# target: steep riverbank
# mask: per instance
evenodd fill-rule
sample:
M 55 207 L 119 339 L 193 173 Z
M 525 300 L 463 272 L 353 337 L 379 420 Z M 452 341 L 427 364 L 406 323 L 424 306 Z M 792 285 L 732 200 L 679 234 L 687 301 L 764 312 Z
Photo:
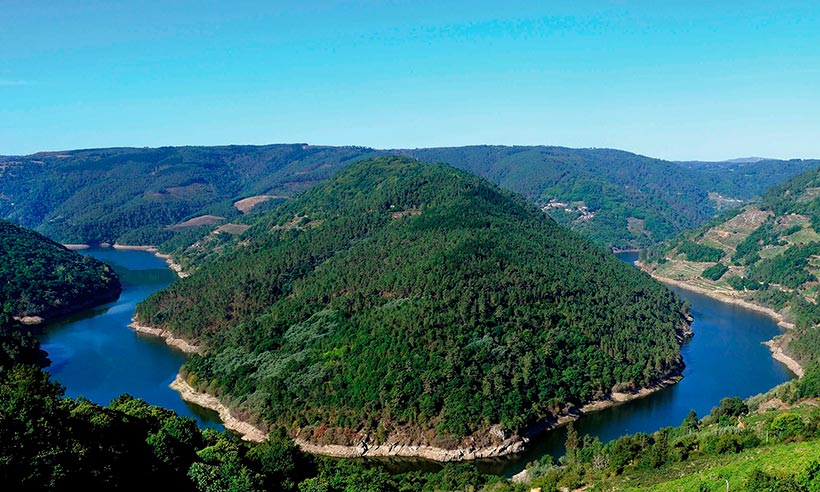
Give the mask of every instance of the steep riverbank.
M 762 313 L 775 321 L 780 327 L 788 330 L 794 329 L 795 325 L 785 319 L 783 315 L 772 309 L 743 299 L 712 290 L 697 286 L 681 281 L 662 276 L 651 270 L 643 262 L 638 261 L 634 264 L 660 282 L 704 295 L 724 303 L 737 305 L 747 309 Z M 762 343 L 770 349 L 774 359 L 782 363 L 798 377 L 802 377 L 804 371 L 802 366 L 783 350 L 782 337 L 776 337 L 771 340 Z

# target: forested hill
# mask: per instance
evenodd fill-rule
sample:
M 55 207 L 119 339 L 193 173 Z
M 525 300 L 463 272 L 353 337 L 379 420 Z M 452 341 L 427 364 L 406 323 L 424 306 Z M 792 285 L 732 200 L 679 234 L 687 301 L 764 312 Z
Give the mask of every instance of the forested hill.
M 427 162 L 444 162 L 486 177 L 503 188 L 523 194 L 541 207 L 560 223 L 580 232 L 605 247 L 640 248 L 669 239 L 685 230 L 696 228 L 714 216 L 719 210 L 736 206 L 760 194 L 767 188 L 801 172 L 820 165 L 820 161 L 774 161 L 731 163 L 676 163 L 611 149 L 578 149 L 538 146 L 473 146 L 465 147 L 418 149 L 405 152 Z
M 138 322 L 168 329 L 207 348 L 207 355 L 193 357 L 187 365 L 188 380 L 269 425 L 285 425 L 292 433 L 314 441 L 356 444 L 366 434 L 376 442 L 394 434 L 404 440 L 448 447 L 475 433 L 479 447 L 492 424 L 500 424 L 506 432 L 515 432 L 570 405 L 590 401 L 612 389 L 648 385 L 680 370 L 679 337 L 686 320 L 682 301 L 655 281 L 576 234 L 560 226 L 528 202 L 475 176 L 446 165 L 422 164 L 407 158 L 387 157 L 358 163 L 264 216 L 222 256 L 137 305 Z
M 242 198 L 256 197 L 262 208 L 328 178 L 349 160 L 356 160 L 373 152 L 369 149 L 348 147 L 315 147 L 299 145 L 200 147 L 126 148 L 96 149 L 34 154 L 30 156 L 0 158 L 0 216 L 37 230 L 63 243 L 90 243 L 158 244 L 188 231 L 199 223 L 183 223 L 188 219 L 205 215 L 211 217 L 209 226 L 240 215 L 243 204 L 233 205 Z
M 73 252 L 37 233 L 0 219 L 0 293 L 1 311 L 16 317 L 33 316 L 48 317 L 65 314 L 116 299 L 122 290 L 117 275 L 109 266 L 93 258 Z
M 728 213 L 693 232 L 681 236 L 668 244 L 654 248 L 647 255 L 648 266 L 658 275 L 680 281 L 721 294 L 741 298 L 770 308 L 797 325 L 781 342 L 785 350 L 806 365 L 820 360 L 820 317 L 818 280 L 820 276 L 820 169 L 812 169 L 770 189 L 752 204 Z
M 488 146 L 406 150 L 378 150 L 360 147 L 328 147 L 300 144 L 258 146 L 130 148 L 95 149 L 40 153 L 28 156 L 0 157 L 0 216 L 36 230 L 64 243 L 90 243 L 155 244 L 169 252 L 233 221 L 246 221 L 243 215 L 264 211 L 299 192 L 323 181 L 348 164 L 377 155 L 403 153 L 425 161 L 444 162 L 483 176 L 504 188 L 525 195 L 561 223 L 579 231 L 605 247 L 641 247 L 670 238 L 682 230 L 697 227 L 723 207 L 734 206 L 786 178 L 818 164 L 814 161 L 739 163 L 732 167 L 677 164 L 610 149 L 572 149 L 557 147 L 522 147 Z

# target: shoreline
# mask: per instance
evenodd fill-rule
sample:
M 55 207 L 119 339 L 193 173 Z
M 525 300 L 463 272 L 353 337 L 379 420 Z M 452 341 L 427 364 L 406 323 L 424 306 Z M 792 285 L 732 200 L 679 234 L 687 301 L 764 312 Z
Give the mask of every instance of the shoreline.
M 453 449 L 439 448 L 427 445 L 408 444 L 389 439 L 383 444 L 368 443 L 366 437 L 358 445 L 352 446 L 333 444 L 317 444 L 304 439 L 294 438 L 294 443 L 306 452 L 335 458 L 386 457 L 420 458 L 438 462 L 456 462 L 501 457 L 524 452 L 534 437 L 560 427 L 585 415 L 648 396 L 678 382 L 684 378 L 681 374 L 670 376 L 651 386 L 639 389 L 633 393 L 613 392 L 606 397 L 587 403 L 579 409 L 573 409 L 561 415 L 532 426 L 520 435 L 512 436 L 495 445 L 478 448 L 470 446 Z M 266 438 L 267 434 L 259 428 L 232 415 L 229 409 L 216 397 L 210 394 L 198 391 L 178 374 L 169 387 L 179 392 L 183 400 L 217 412 L 225 427 L 241 435 L 244 440 L 260 442 Z
M 761 343 L 770 349 L 772 356 L 772 358 L 783 364 L 799 378 L 802 378 L 804 373 L 803 367 L 795 360 L 786 354 L 783 350 L 781 345 L 782 337 L 776 337 L 771 340 Z
M 779 313 L 770 308 L 753 303 L 749 301 L 689 284 L 683 281 L 668 278 L 651 271 L 641 261 L 634 263 L 643 271 L 662 283 L 675 286 L 679 288 L 701 294 L 724 303 L 736 305 L 766 315 L 776 322 L 779 327 L 788 330 L 795 329 L 794 323 L 789 322 Z M 799 378 L 803 376 L 804 368 L 794 359 L 785 353 L 780 343 L 782 335 L 761 343 L 770 349 L 773 358 L 784 365 Z
M 654 385 L 637 389 L 633 392 L 611 392 L 578 408 L 572 408 L 558 415 L 535 424 L 526 429 L 519 435 L 514 435 L 496 444 L 479 448 L 469 446 L 452 449 L 440 448 L 428 445 L 408 444 L 389 437 L 386 442 L 379 444 L 368 442 L 367 435 L 358 445 L 352 446 L 336 444 L 316 444 L 305 439 L 293 438 L 294 443 L 304 451 L 325 456 L 344 458 L 369 457 L 389 457 L 420 458 L 440 462 L 464 461 L 499 457 L 517 454 L 525 451 L 533 438 L 560 427 L 585 415 L 648 396 L 678 382 L 684 378 L 679 371 L 667 376 Z M 263 442 L 268 433 L 250 423 L 233 416 L 229 408 L 214 395 L 196 390 L 178 373 L 169 387 L 178 392 L 183 400 L 217 412 L 225 427 L 241 435 L 244 440 L 255 442 Z M 183 339 L 175 337 L 167 330 L 141 325 L 133 318 L 129 327 L 142 334 L 163 338 L 168 345 L 189 353 L 203 354 L 204 350 Z M 116 249 L 149 251 L 159 256 L 157 248 L 152 246 L 113 245 Z
M 269 434 L 249 423 L 236 418 L 231 415 L 230 410 L 216 397 L 207 393 L 199 392 L 187 383 L 179 373 L 176 377 L 169 387 L 178 392 L 183 400 L 196 405 L 216 411 L 225 428 L 229 429 L 241 435 L 243 440 L 260 443 L 264 441 Z
M 151 252 L 157 257 L 163 259 L 167 263 L 169 268 L 176 273 L 179 278 L 189 277 L 190 273 L 183 270 L 182 266 L 174 261 L 172 255 L 163 253 L 162 254 L 156 246 L 148 245 L 124 245 L 115 243 L 112 247 L 115 249 L 124 250 L 130 250 Z
M 168 345 L 189 354 L 197 354 L 202 355 L 204 350 L 182 338 L 174 337 L 172 333 L 167 330 L 138 324 L 135 318 L 132 318 L 132 323 L 127 326 L 139 334 L 149 335 L 163 339 L 167 345 Z
M 179 278 L 184 278 L 189 276 L 191 272 L 185 272 L 180 264 L 176 263 L 170 254 L 161 253 L 157 247 L 152 245 L 130 245 L 101 243 L 98 247 L 105 248 L 113 247 L 114 249 L 123 250 L 144 251 L 152 253 L 157 257 L 164 260 L 168 265 L 169 269 L 175 272 Z M 81 250 L 90 249 L 92 246 L 88 244 L 61 244 L 69 250 Z

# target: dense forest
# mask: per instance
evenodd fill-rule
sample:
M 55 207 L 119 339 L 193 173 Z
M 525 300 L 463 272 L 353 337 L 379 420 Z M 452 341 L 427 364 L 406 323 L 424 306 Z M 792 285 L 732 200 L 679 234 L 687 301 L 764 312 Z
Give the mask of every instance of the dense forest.
M 539 486 L 544 492 L 590 487 L 594 490 L 726 490 L 758 491 L 811 492 L 820 486 L 820 416 L 816 398 L 820 393 L 820 367 L 812 367 L 805 376 L 750 399 L 725 398 L 704 419 L 691 412 L 678 427 L 623 436 L 608 443 L 586 436 L 580 436 L 570 423 L 565 444 L 566 454 L 556 461 L 549 455 L 528 464 L 525 478 L 515 481 L 479 473 L 474 464 L 446 464 L 436 472 L 389 473 L 376 461 L 337 460 L 308 455 L 300 450 L 280 427 L 261 444 L 250 444 L 229 433 L 199 429 L 194 421 L 125 394 L 102 406 L 83 400 L 63 397 L 63 388 L 32 363 L 40 359 L 36 340 L 16 327 L 10 315 L 0 316 L 0 440 L 0 478 L 5 489 L 39 491 L 107 490 L 142 490 L 162 484 L 161 488 L 196 492 L 277 490 L 287 492 L 429 492 L 442 491 L 523 492 Z
M 529 203 L 479 178 L 446 165 L 421 164 L 406 158 L 386 157 L 359 163 L 264 216 L 217 259 L 137 305 L 138 322 L 167 329 L 207 348 L 207 355 L 192 357 L 183 370 L 191 384 L 213 393 L 264 425 L 286 425 L 292 434 L 319 442 L 353 443 L 365 433 L 378 442 L 399 434 L 403 440 L 452 447 L 470 434 L 486 443 L 488 426 L 500 424 L 504 433 L 515 433 L 540 420 L 608 393 L 613 387 L 625 390 L 654 383 L 682 369 L 679 347 L 686 307 L 672 292 L 580 236 L 564 229 Z
M 120 281 L 112 268 L 96 259 L 73 252 L 37 233 L 0 219 L 0 280 L 0 300 L 2 304 L 0 311 L 19 317 L 31 316 L 50 317 L 76 311 L 116 299 L 121 291 Z
M 496 492 L 520 490 L 500 477 L 479 474 L 474 465 L 448 465 L 438 472 L 413 472 L 392 476 L 375 463 L 349 462 L 313 457 L 301 451 L 281 429 L 274 431 L 262 444 L 250 444 L 229 433 L 199 429 L 193 419 L 178 416 L 173 412 L 124 394 L 116 398 L 104 407 L 81 398 L 64 398 L 64 389 L 34 364 L 42 364 L 42 353 L 37 342 L 8 315 L 0 315 L 0 477 L 4 490 L 46 491 L 115 490 L 140 491 L 159 487 L 164 490 L 208 492 L 234 491 L 241 492 L 281 491 L 285 492 L 418 491 L 455 490 L 464 486 Z
M 770 308 L 795 325 L 781 341 L 782 348 L 806 365 L 817 360 L 820 353 L 820 319 L 818 279 L 820 275 L 820 170 L 812 169 L 770 189 L 746 207 L 728 212 L 696 230 L 667 243 L 652 248 L 644 254 L 648 264 L 658 275 L 744 299 Z
M 605 247 L 629 248 L 641 247 L 671 238 L 681 231 L 699 226 L 724 207 L 737 205 L 789 177 L 817 165 L 817 161 L 775 161 L 689 166 L 609 149 L 573 149 L 557 147 L 519 147 L 489 146 L 404 150 L 378 150 L 360 147 L 328 147 L 300 144 L 258 146 L 123 148 L 79 150 L 0 158 L 0 217 L 36 230 L 64 243 L 154 244 L 169 252 L 190 244 L 221 225 L 246 221 L 245 214 L 261 212 L 305 189 L 323 181 L 347 165 L 372 156 L 401 153 L 424 161 L 445 163 L 481 175 L 505 189 L 523 194 L 559 221 Z
M 748 163 L 703 163 L 698 166 L 675 163 L 611 149 L 571 149 L 559 147 L 492 146 L 407 150 L 410 155 L 429 162 L 444 162 L 486 177 L 503 188 L 522 194 L 541 206 L 560 223 L 568 226 L 606 247 L 627 248 L 641 248 L 668 239 L 681 232 L 699 226 L 723 208 L 735 206 L 762 193 L 765 189 L 807 169 L 816 167 L 820 161 L 771 161 Z

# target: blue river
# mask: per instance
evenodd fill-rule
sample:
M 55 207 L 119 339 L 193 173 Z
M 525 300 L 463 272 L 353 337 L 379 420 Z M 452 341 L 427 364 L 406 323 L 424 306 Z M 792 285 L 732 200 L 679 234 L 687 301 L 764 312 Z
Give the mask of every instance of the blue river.
M 103 405 L 124 392 L 196 419 L 200 426 L 222 428 L 216 414 L 185 402 L 168 386 L 185 360 L 185 355 L 156 338 L 137 334 L 128 327 L 137 303 L 155 291 L 165 287 L 176 278 L 162 260 L 147 252 L 107 249 L 81 251 L 111 264 L 121 276 L 124 290 L 119 300 L 45 327 L 40 335 L 40 341 L 53 363 L 48 369 L 56 380 L 65 386 L 67 395 L 73 397 L 82 396 Z M 681 350 L 686 367 L 679 383 L 640 399 L 584 416 L 574 424 L 579 433 L 597 436 L 604 442 L 635 432 L 653 432 L 661 427 L 678 425 L 691 409 L 704 416 L 726 396 L 748 397 L 763 392 L 794 377 L 786 367 L 772 359 L 768 349 L 760 344 L 782 332 L 775 322 L 762 314 L 685 290 L 674 289 L 682 298 L 690 300 L 695 336 L 684 344 Z M 477 462 L 483 472 L 511 475 L 523 469 L 526 463 L 547 454 L 559 457 L 564 451 L 565 429 L 559 428 L 537 437 L 527 452 L 514 456 Z M 392 469 L 435 469 L 440 465 L 420 460 L 382 460 Z M 623 261 L 634 262 L 636 253 L 619 254 Z

